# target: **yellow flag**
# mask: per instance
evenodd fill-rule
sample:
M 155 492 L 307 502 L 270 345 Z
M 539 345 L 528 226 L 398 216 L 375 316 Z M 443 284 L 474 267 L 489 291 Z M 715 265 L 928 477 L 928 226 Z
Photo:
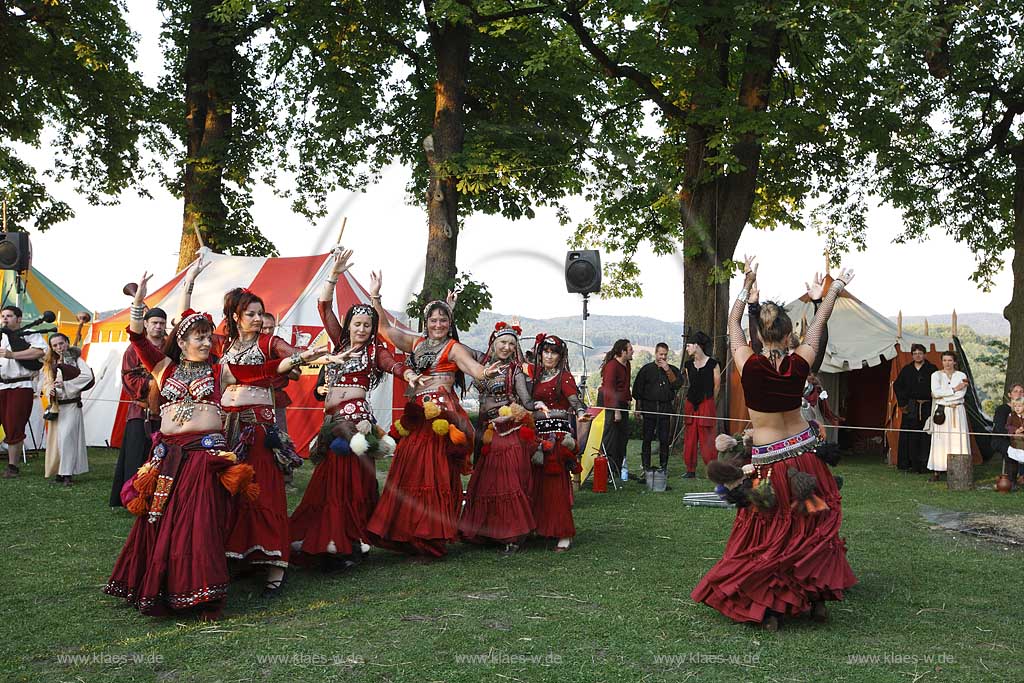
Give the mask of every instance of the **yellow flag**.
M 581 482 L 586 481 L 593 467 L 594 459 L 600 452 L 602 442 L 606 410 L 601 410 L 599 414 L 591 421 L 591 426 L 587 441 L 581 454 L 580 459 L 582 470 L 580 477 Z

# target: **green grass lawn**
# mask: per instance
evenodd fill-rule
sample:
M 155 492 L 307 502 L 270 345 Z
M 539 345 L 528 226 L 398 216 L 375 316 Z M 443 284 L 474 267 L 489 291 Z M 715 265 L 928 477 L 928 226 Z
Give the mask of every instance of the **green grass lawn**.
M 508 559 L 489 549 L 455 546 L 446 560 L 424 564 L 375 549 L 366 563 L 344 574 L 294 571 L 281 597 L 268 603 L 259 598 L 261 582 L 252 577 L 233 584 L 224 621 L 215 624 L 147 618 L 100 592 L 133 520 L 127 512 L 106 507 L 115 452 L 96 448 L 90 452 L 92 470 L 69 490 L 43 481 L 41 454 L 32 459 L 18 480 L 0 481 L 0 578 L 0 613 L 5 621 L 0 646 L 0 680 L 7 681 L 537 681 L 927 681 L 1022 680 L 1019 587 L 1024 554 L 1001 545 L 931 528 L 918 514 L 922 503 L 952 510 L 1018 513 L 1024 497 L 984 491 L 958 494 L 866 459 L 847 458 L 836 470 L 845 476 L 843 528 L 850 562 L 860 582 L 842 603 L 832 603 L 830 625 L 790 620 L 777 635 L 734 623 L 688 597 L 691 589 L 722 552 L 735 513 L 731 510 L 684 507 L 683 492 L 709 490 L 708 481 L 671 478 L 672 491 L 653 495 L 633 481 L 617 492 L 579 494 L 574 512 L 579 533 L 571 553 L 555 554 L 541 541 Z M 304 489 L 312 468 L 298 470 L 295 484 Z M 631 442 L 631 466 L 639 468 L 638 444 Z M 976 473 L 983 480 L 996 474 L 992 464 Z M 302 493 L 289 496 L 294 508 Z

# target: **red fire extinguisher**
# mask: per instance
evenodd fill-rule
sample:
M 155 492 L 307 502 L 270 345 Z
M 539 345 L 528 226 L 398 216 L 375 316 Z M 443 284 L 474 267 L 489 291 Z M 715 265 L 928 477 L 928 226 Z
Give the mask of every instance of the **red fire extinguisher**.
M 594 460 L 592 471 L 593 480 L 592 485 L 592 491 L 596 493 L 602 493 L 607 492 L 607 488 L 609 472 L 607 458 L 602 454 L 598 454 Z

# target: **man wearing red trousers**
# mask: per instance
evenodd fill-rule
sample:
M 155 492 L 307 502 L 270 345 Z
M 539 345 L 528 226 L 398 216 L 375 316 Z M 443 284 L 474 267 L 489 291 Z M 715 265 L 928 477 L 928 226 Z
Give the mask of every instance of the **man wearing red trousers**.
M 33 332 L 23 335 L 18 332 L 22 321 L 22 311 L 18 306 L 9 305 L 0 310 L 0 322 L 7 332 L 0 337 L 0 423 L 3 427 L 8 448 L 9 463 L 2 476 L 7 479 L 17 477 L 19 473 L 18 463 L 23 453 L 26 426 L 31 414 L 34 397 L 33 379 L 37 371 L 22 366 L 22 361 L 37 361 L 45 355 L 46 343 L 41 334 Z M 28 344 L 28 349 L 12 351 L 10 342 L 12 335 L 22 337 Z
M 690 357 L 685 363 L 684 367 L 689 383 L 684 409 L 684 461 L 686 469 L 685 478 L 692 478 L 696 477 L 697 454 L 699 449 L 705 465 L 717 457 L 715 446 L 715 438 L 717 434 L 716 403 L 721 381 L 721 375 L 718 362 L 706 354 L 711 345 L 711 339 L 700 330 L 689 337 L 685 350 Z

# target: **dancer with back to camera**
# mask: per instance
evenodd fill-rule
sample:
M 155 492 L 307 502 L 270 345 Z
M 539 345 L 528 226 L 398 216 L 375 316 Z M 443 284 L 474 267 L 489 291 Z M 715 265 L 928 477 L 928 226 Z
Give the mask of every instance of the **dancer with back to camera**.
M 839 490 L 828 467 L 815 452 L 819 437 L 818 425 L 810 425 L 799 414 L 804 384 L 836 300 L 854 274 L 844 269 L 833 282 L 801 343 L 792 354 L 787 354 L 793 326 L 784 308 L 772 302 L 761 303 L 758 326 L 764 348 L 758 355 L 748 345 L 740 323 L 752 287 L 756 284 L 756 268 L 749 257 L 745 264 L 745 283 L 729 315 L 729 331 L 734 362 L 739 371 L 753 430 L 752 464 L 743 470 L 731 462 L 713 461 L 709 466 L 709 478 L 734 490 L 746 488 L 722 559 L 705 575 L 691 593 L 693 600 L 706 603 L 734 621 L 760 624 L 770 631 L 779 629 L 782 618 L 808 613 L 817 621 L 827 620 L 826 600 L 842 600 L 844 591 L 857 583 L 847 561 L 845 542 L 839 535 L 842 516 Z

